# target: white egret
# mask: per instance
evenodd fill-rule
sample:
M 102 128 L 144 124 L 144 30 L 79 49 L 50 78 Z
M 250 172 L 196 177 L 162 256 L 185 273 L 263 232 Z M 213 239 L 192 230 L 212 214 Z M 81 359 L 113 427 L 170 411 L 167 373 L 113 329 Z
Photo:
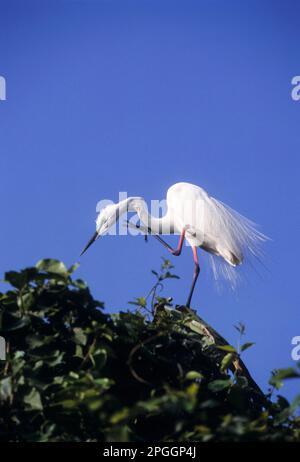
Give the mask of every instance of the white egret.
M 211 196 L 201 187 L 188 183 L 181 182 L 171 186 L 167 192 L 167 212 L 161 219 L 149 215 L 146 203 L 142 197 L 130 197 L 118 203 L 109 205 L 101 210 L 96 220 L 96 232 L 82 251 L 81 256 L 96 239 L 107 233 L 111 226 L 115 224 L 119 217 L 127 212 L 133 212 L 137 214 L 142 225 L 138 226 L 143 231 L 153 235 L 173 255 L 178 257 L 181 253 L 185 239 L 191 247 L 193 252 L 194 266 L 194 272 L 191 287 L 186 304 L 189 308 L 200 269 L 197 252 L 198 247 L 211 254 L 211 261 L 215 277 L 221 271 L 226 278 L 233 284 L 236 277 L 234 268 L 252 255 L 257 257 L 259 253 L 259 244 L 268 238 L 257 230 L 257 225 Z M 178 246 L 175 250 L 158 235 L 163 234 L 180 234 Z

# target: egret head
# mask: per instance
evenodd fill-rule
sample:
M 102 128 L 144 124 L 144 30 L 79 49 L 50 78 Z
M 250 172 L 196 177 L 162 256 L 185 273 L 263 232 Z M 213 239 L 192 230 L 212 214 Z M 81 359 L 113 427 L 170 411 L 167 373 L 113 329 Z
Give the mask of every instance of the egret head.
M 95 242 L 98 237 L 102 236 L 107 233 L 110 228 L 115 224 L 119 217 L 119 204 L 111 203 L 100 210 L 100 211 L 96 219 L 96 231 L 88 242 L 83 250 L 80 255 L 83 255 L 90 246 Z

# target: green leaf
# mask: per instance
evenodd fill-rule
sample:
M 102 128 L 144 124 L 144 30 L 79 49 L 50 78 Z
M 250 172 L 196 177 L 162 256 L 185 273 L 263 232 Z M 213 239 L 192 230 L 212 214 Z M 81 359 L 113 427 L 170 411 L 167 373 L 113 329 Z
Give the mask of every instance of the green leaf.
M 77 261 L 76 263 L 72 265 L 72 266 L 67 269 L 69 270 L 67 270 L 69 274 L 71 274 L 77 270 L 79 267 L 80 265 Z
M 293 368 L 289 367 L 290 368 L 283 369 L 279 369 L 273 372 L 272 376 L 269 381 L 269 384 L 275 387 L 276 389 L 280 389 L 283 385 L 283 380 L 288 379 L 295 378 L 299 378 L 300 374 Z
M 214 344 L 214 339 L 206 336 L 206 329 L 204 325 L 197 321 L 193 319 L 191 321 L 189 317 L 185 322 L 186 326 L 187 326 L 194 332 L 201 335 L 204 338 L 207 345 L 207 346 L 213 344 Z
M 106 364 L 107 358 L 107 353 L 105 349 L 97 349 L 93 354 L 94 359 L 97 370 L 101 370 L 104 366 Z
M 20 289 L 26 284 L 26 277 L 24 273 L 20 272 L 12 271 L 10 271 L 5 273 L 5 282 L 11 283 L 10 284 L 14 287 Z
M 233 327 L 241 334 L 239 335 L 245 335 L 246 325 L 241 322 L 238 323 L 238 324 Z
M 233 346 L 229 345 L 223 345 L 221 346 L 217 346 L 218 349 L 223 351 L 233 353 L 237 353 L 236 349 Z
M 162 276 L 162 279 L 180 279 L 180 277 L 179 276 L 172 273 L 168 271 Z
M 76 400 L 68 399 L 57 403 L 57 405 L 59 405 L 66 409 L 71 409 L 78 408 L 78 404 Z
M 14 318 L 14 320 L 9 320 L 11 321 L 7 323 L 3 329 L 4 331 L 8 332 L 13 331 L 24 328 L 25 326 L 29 325 L 31 321 L 29 316 L 26 315 L 21 317 L 20 319 Z
M 73 329 L 74 333 L 75 343 L 79 344 L 77 345 L 85 346 L 87 342 L 87 337 L 86 335 L 81 328 L 76 327 L 76 328 Z
M 68 275 L 68 271 L 64 263 L 58 260 L 52 259 L 42 259 L 44 260 L 40 260 L 36 265 L 36 268 L 40 271 L 56 274 L 65 277 L 69 276 Z
M 40 393 L 34 388 L 24 397 L 24 403 L 26 404 L 26 408 L 29 410 L 41 410 L 43 409 L 43 405 L 42 405 Z
M 227 353 L 223 358 L 221 362 L 221 366 L 220 368 L 222 372 L 226 371 L 228 369 L 232 362 L 235 356 L 233 353 Z
M 294 368 L 290 367 L 288 368 L 282 369 L 278 369 L 275 374 L 274 377 L 278 380 L 282 380 L 292 378 L 299 378 L 300 376 L 300 375 Z
M 253 342 L 246 342 L 248 343 L 244 343 L 241 347 L 241 352 L 245 351 L 246 350 L 256 344 Z
M 37 275 L 37 269 L 35 268 L 31 268 L 31 267 L 26 269 L 19 272 L 15 271 L 9 271 L 5 273 L 5 277 L 4 282 L 8 282 L 9 283 L 14 287 L 18 289 L 22 289 L 29 281 L 34 280 Z
M 291 405 L 282 410 L 276 417 L 275 415 L 275 423 L 278 424 L 285 422 L 288 419 L 293 416 L 294 413 L 296 412 L 300 405 L 300 395 L 299 395 L 292 401 Z
M 12 381 L 11 377 L 9 377 L 2 379 L 0 382 L 0 402 L 3 401 L 5 401 L 12 398 Z
M 163 257 L 162 258 L 163 262 L 161 266 L 162 271 L 163 270 L 172 269 L 174 268 L 174 266 L 169 259 L 167 259 Z
M 37 334 L 31 334 L 33 335 L 28 335 L 26 338 L 26 340 L 30 348 L 33 349 L 38 348 L 45 344 L 45 338 Z
M 112 416 L 110 420 L 113 425 L 115 425 L 126 419 L 130 414 L 130 412 L 128 408 L 124 408 L 114 414 Z
M 218 392 L 228 388 L 232 386 L 232 382 L 231 379 L 227 379 L 225 380 L 215 380 L 209 383 L 208 386 L 209 389 L 214 392 Z
M 17 301 L 19 308 L 26 310 L 26 311 L 30 309 L 34 301 L 34 298 L 32 293 L 30 292 L 28 292 L 24 294 L 18 296 Z
M 187 371 L 186 377 L 185 375 L 186 380 L 192 380 L 199 379 L 203 378 L 203 375 L 200 373 L 196 371 L 189 371 L 188 373 Z
M 73 281 L 73 285 L 77 288 L 81 290 L 83 290 L 87 289 L 87 286 L 86 282 L 81 279 L 75 279 L 77 280 Z
M 74 356 L 79 358 L 83 358 L 84 357 L 82 348 L 81 346 L 77 344 L 76 347 Z
M 147 299 L 146 301 L 145 297 L 138 297 L 133 301 L 128 302 L 129 304 L 142 307 L 143 308 L 145 308 L 147 305 Z
M 277 403 L 278 405 L 281 409 L 282 410 L 289 407 L 290 405 L 289 401 L 284 397 L 280 395 L 277 395 Z

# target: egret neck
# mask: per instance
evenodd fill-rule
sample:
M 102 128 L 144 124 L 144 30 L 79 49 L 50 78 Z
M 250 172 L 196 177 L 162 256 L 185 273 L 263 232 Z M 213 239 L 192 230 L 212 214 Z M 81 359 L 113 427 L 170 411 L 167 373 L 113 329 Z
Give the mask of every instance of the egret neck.
M 142 197 L 131 197 L 119 203 L 120 206 L 119 211 L 120 215 L 126 212 L 135 212 L 138 216 L 143 225 L 150 229 L 152 234 L 167 234 L 167 235 L 175 233 L 174 225 L 174 221 L 172 218 L 170 210 L 168 209 L 165 215 L 160 218 L 152 216 L 148 211 L 147 205 L 145 201 Z

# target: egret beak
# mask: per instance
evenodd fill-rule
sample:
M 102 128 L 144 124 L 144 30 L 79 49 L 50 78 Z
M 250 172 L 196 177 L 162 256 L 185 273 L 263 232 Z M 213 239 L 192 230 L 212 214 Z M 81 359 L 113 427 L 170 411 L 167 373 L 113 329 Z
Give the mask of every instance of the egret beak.
M 99 236 L 98 232 L 95 232 L 95 233 L 89 241 L 81 253 L 80 256 L 82 256 L 93 243 L 97 238 Z

